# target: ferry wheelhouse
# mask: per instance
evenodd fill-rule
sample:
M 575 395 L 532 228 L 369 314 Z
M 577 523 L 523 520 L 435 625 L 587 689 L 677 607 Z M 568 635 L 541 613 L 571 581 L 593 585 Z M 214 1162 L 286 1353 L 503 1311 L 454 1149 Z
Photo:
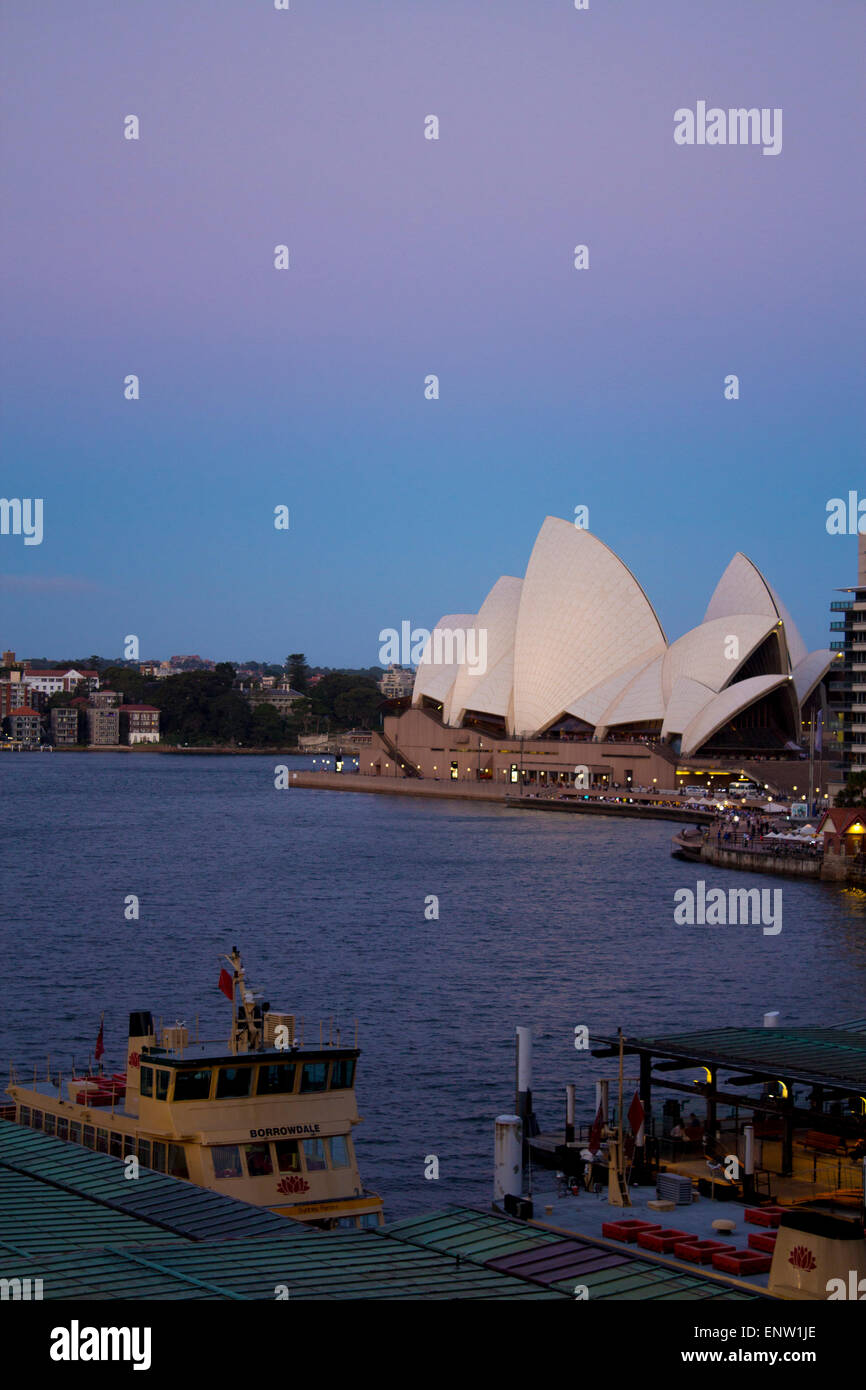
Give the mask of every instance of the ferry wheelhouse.
M 359 1048 L 320 1035 L 319 1047 L 306 1047 L 296 1032 L 294 1015 L 270 1011 L 270 1005 L 247 988 L 240 955 L 235 947 L 219 983 L 232 1002 L 232 1030 L 228 1044 L 191 1040 L 184 1024 L 156 1030 L 150 1010 L 130 1013 L 126 1072 L 109 1075 L 100 1072 L 64 1078 L 58 1075 L 23 1085 L 13 1067 L 8 1092 L 15 1103 L 15 1122 L 123 1159 L 133 1155 L 143 1165 L 323 1229 L 382 1225 L 383 1199 L 362 1187 L 351 1134 L 359 1122 L 354 1086 Z

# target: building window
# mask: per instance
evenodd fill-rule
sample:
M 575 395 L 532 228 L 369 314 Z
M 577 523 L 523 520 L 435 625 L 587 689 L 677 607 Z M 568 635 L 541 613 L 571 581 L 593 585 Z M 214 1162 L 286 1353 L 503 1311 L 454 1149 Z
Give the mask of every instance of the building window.
M 327 1166 L 327 1159 L 324 1140 L 317 1138 L 302 1140 L 306 1168 L 308 1172 L 325 1170 Z
M 280 1140 L 275 1143 L 275 1149 L 279 1172 L 301 1172 L 301 1166 L 298 1142 L 294 1140 Z
M 311 1092 L 324 1091 L 327 1086 L 327 1062 L 312 1062 L 303 1064 L 300 1092 Z
M 142 1066 L 140 1077 L 140 1092 L 143 1097 L 153 1097 L 153 1068 Z
M 188 1180 L 188 1171 L 184 1146 L 175 1144 L 168 1144 L 167 1173 L 174 1177 Z
M 331 1166 L 335 1168 L 347 1167 L 351 1166 L 351 1160 L 348 1147 L 347 1136 L 340 1135 L 331 1137 L 329 1141 L 331 1161 Z
M 194 1070 L 183 1070 L 176 1074 L 173 1098 L 175 1102 L 181 1101 L 204 1100 L 209 1099 L 212 1072 L 210 1068 Z
M 244 1146 L 248 1176 L 253 1177 L 267 1176 L 273 1173 L 273 1165 L 270 1153 L 270 1145 L 266 1143 L 253 1143 Z
M 294 1064 L 277 1063 L 260 1066 L 258 1072 L 257 1095 L 285 1093 L 294 1091 L 295 1084 L 296 1068 Z
M 355 1059 L 345 1058 L 333 1061 L 330 1082 L 330 1089 L 349 1089 L 353 1085 L 355 1065 Z
M 235 1145 L 217 1145 L 210 1148 L 215 1178 L 222 1179 L 241 1177 L 242 1173 L 239 1148 Z
M 155 1094 L 155 1098 L 161 1101 L 165 1101 L 168 1097 L 170 1073 L 161 1069 L 156 1071 L 155 1076 L 156 1081 Z
M 216 1095 L 217 1099 L 249 1096 L 253 1069 L 249 1066 L 242 1067 L 221 1067 L 218 1072 Z

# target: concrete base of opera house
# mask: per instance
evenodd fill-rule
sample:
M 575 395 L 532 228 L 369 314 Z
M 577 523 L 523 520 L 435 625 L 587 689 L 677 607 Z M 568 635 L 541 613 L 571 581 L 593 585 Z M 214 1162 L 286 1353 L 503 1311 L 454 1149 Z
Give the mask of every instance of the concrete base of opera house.
M 800 759 L 680 759 L 671 746 L 649 740 L 593 742 L 576 740 L 493 736 L 474 728 L 445 726 L 426 709 L 407 709 L 385 715 L 382 731 L 373 731 L 356 747 L 348 740 L 343 751 L 357 753 L 360 767 L 351 780 L 406 781 L 420 791 L 420 780 L 431 793 L 440 788 L 458 796 L 472 787 L 500 800 L 520 785 L 539 788 L 574 784 L 575 769 L 586 769 L 582 777 L 588 790 L 608 791 L 615 787 L 628 793 L 678 791 L 685 785 L 710 786 L 722 792 L 733 777 L 744 773 L 776 795 L 807 791 L 808 764 Z M 824 793 L 830 764 L 816 765 L 816 793 Z

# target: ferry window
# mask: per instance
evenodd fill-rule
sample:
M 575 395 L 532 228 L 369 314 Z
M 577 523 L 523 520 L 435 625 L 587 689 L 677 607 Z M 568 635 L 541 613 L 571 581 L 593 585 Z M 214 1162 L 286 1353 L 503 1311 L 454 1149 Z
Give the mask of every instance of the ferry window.
M 95 1128 L 92 1126 L 84 1125 L 83 1130 L 83 1143 L 86 1148 L 93 1149 L 95 1146 Z
M 57 1122 L 57 1137 L 64 1140 L 68 1139 L 69 1129 L 69 1122 L 66 1118 L 58 1117 Z
M 373 1212 L 371 1213 L 363 1213 L 360 1217 L 360 1224 L 362 1229 L 367 1228 L 376 1228 L 381 1224 L 378 1213 Z
M 108 1153 L 109 1149 L 109 1137 L 107 1132 L 100 1129 L 97 1133 L 96 1138 L 96 1151 L 103 1153 Z
M 242 1176 L 239 1148 L 235 1145 L 218 1145 L 212 1147 L 211 1152 L 215 1178 L 220 1179 L 238 1177 Z
M 257 1095 L 293 1092 L 295 1083 L 296 1068 L 294 1064 L 277 1063 L 259 1066 L 257 1089 Z
M 79 1122 L 71 1121 L 69 1123 L 69 1138 L 71 1142 L 77 1143 L 81 1143 L 81 1125 Z
M 224 1067 L 219 1069 L 217 1083 L 216 1097 L 221 1098 L 249 1096 L 252 1074 L 252 1067 L 246 1066 L 244 1067 Z
M 254 1177 L 270 1175 L 273 1171 L 273 1166 L 270 1154 L 270 1146 L 266 1143 L 255 1143 L 244 1145 L 246 1160 L 247 1172 L 250 1177 Z
M 140 1162 L 143 1166 L 150 1167 L 150 1141 L 148 1140 L 139 1138 L 137 1141 L 137 1156 Z
M 152 1097 L 153 1093 L 153 1068 L 141 1066 L 140 1091 L 142 1096 L 148 1097 Z
M 188 1171 L 184 1147 L 182 1145 L 168 1144 L 168 1152 L 167 1171 L 169 1175 L 179 1178 L 188 1179 Z
M 301 1092 L 307 1092 L 322 1091 L 326 1089 L 327 1081 L 327 1062 L 313 1062 L 304 1064 L 302 1072 L 301 1085 Z
M 347 1089 L 352 1087 L 354 1078 L 355 1060 L 346 1058 L 332 1062 L 330 1089 Z
M 35 1108 L 32 1112 L 32 1127 L 36 1130 L 41 1130 L 43 1123 L 43 1113 Z
M 122 1157 L 136 1154 L 136 1141 L 134 1135 L 124 1135 L 122 1145 Z
M 347 1167 L 351 1165 L 346 1136 L 334 1136 L 329 1140 L 331 1159 L 331 1164 L 334 1168 Z
M 326 1169 L 327 1163 L 324 1141 L 318 1138 L 302 1140 L 305 1159 L 305 1166 L 307 1171 L 318 1171 Z
M 161 1069 L 156 1071 L 155 1075 L 156 1079 L 156 1088 L 155 1099 L 165 1101 L 168 1095 L 170 1072 Z
M 111 1132 L 110 1138 L 109 1149 L 110 1154 L 118 1157 L 122 1156 L 123 1146 L 123 1142 L 121 1134 L 117 1132 Z
M 211 1068 L 183 1071 L 178 1072 L 175 1077 L 174 1100 L 179 1101 L 204 1100 L 209 1099 L 211 1079 Z
M 152 1147 L 151 1167 L 155 1170 L 161 1172 L 166 1172 L 166 1147 L 165 1143 L 153 1140 Z
M 31 1120 L 31 1114 L 30 1107 L 24 1106 L 23 1105 L 19 1107 L 19 1123 L 23 1126 L 30 1126 Z
M 297 1172 L 301 1171 L 300 1157 L 297 1140 L 281 1140 L 275 1142 L 275 1146 L 278 1168 L 280 1172 Z
M 44 1132 L 47 1134 L 54 1134 L 55 1130 L 55 1116 L 50 1112 L 45 1112 L 44 1117 Z

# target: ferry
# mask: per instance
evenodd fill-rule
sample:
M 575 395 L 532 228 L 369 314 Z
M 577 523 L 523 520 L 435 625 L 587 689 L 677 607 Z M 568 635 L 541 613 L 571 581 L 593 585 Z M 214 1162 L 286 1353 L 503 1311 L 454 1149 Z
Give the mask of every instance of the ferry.
M 232 1030 L 227 1043 L 192 1040 L 184 1023 L 156 1030 L 150 1010 L 130 1013 L 126 1072 L 108 1075 L 101 1070 L 73 1076 L 50 1075 L 23 1085 L 12 1066 L 8 1090 L 18 1124 L 151 1168 L 324 1230 L 373 1227 L 384 1223 L 382 1198 L 362 1186 L 351 1133 L 360 1122 L 354 1088 L 359 1046 L 345 1046 L 320 1032 L 319 1046 L 307 1047 L 296 1032 L 294 1015 L 271 1011 L 269 1004 L 247 987 L 241 956 L 235 946 L 218 983 L 232 1003 Z M 101 1026 L 95 1054 L 99 1066 L 104 1049 Z

